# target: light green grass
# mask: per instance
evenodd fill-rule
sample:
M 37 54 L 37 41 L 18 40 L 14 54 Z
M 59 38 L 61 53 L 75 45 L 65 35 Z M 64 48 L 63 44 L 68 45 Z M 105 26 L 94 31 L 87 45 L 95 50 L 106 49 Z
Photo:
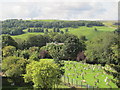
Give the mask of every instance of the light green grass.
M 117 88 L 117 86 L 110 80 L 113 79 L 113 76 L 109 75 L 106 73 L 104 73 L 106 72 L 102 69 L 105 68 L 99 65 L 96 65 L 88 64 L 80 62 L 72 61 L 64 61 L 65 65 L 64 67 L 65 71 L 63 78 L 62 76 L 62 81 L 65 83 L 70 83 L 71 86 L 82 87 L 82 88 L 86 88 L 87 86 L 88 85 L 93 88 L 93 87 L 96 88 L 94 87 L 105 88 Z M 95 83 L 98 78 L 99 82 L 95 85 Z M 40 59 L 43 60 L 54 60 L 52 59 Z M 87 83 L 83 83 L 82 80 L 85 80 L 86 82 Z M 109 85 L 106 85 L 107 82 L 109 82 Z M 82 73 L 83 75 L 84 78 L 82 78 Z M 107 79 L 105 83 L 105 80 L 107 78 L 109 79 Z
M 115 25 L 112 25 L 117 22 L 119 21 L 113 21 L 115 20 L 111 21 L 104 21 L 102 22 L 103 24 L 112 28 L 116 28 L 115 29 L 119 26 Z
M 54 61 L 52 60 L 54 59 L 39 59 L 43 61 L 44 60 Z
M 110 32 L 115 30 L 115 29 L 104 26 L 95 26 L 91 27 L 81 26 L 83 27 L 75 28 L 68 28 L 69 32 L 70 33 L 78 36 L 79 37 L 82 35 L 86 36 L 88 39 L 95 38 L 93 37 L 101 33 L 106 32 Z M 65 30 L 66 28 L 64 28 L 60 30 L 66 31 Z M 96 27 L 97 31 L 94 30 Z
M 15 39 L 16 38 L 21 38 L 19 39 L 25 40 L 29 37 L 32 36 L 45 34 L 43 33 L 33 32 L 35 33 L 27 33 L 19 35 L 11 36 Z
M 77 86 L 81 86 L 82 79 L 83 80 L 87 81 L 85 82 L 87 83 L 82 83 L 82 85 L 87 85 L 87 84 L 91 86 L 91 87 L 94 86 L 94 87 L 98 86 L 100 88 L 108 88 L 112 87 L 113 88 L 117 88 L 117 86 L 109 79 L 113 79 L 114 78 L 110 75 L 106 74 L 100 65 L 96 65 L 84 64 L 79 62 L 71 61 L 65 61 L 65 68 L 64 66 L 65 70 L 65 73 L 63 78 L 62 79 L 63 81 L 68 82 L 68 77 L 69 79 L 69 83 Z M 105 78 L 107 78 L 107 76 L 110 81 L 109 84 L 111 86 L 109 86 L 105 84 L 109 81 L 107 79 L 107 82 L 105 82 Z M 99 84 L 98 82 L 96 86 L 95 83 L 98 78 L 99 82 Z M 83 79 L 81 74 L 85 74 L 83 75 L 84 77 Z M 74 80 L 73 82 L 72 84 L 72 80 Z M 94 69 L 94 70 L 92 69 L 93 67 Z M 93 77 L 96 76 L 96 78 Z M 97 75 L 98 73 L 98 77 Z
M 110 32 L 115 30 L 115 29 L 110 27 L 104 26 L 95 26 L 91 27 L 81 26 L 82 27 L 74 28 L 68 28 L 69 31 L 68 32 L 68 33 L 73 34 L 79 37 L 82 35 L 83 35 L 87 37 L 87 39 L 95 38 L 93 37 L 99 34 L 105 32 Z M 31 32 L 27 32 L 27 29 L 22 30 L 26 33 L 25 34 L 12 36 L 14 38 L 19 38 L 24 39 L 24 40 L 28 38 L 29 36 L 36 35 L 44 34 L 45 33 L 33 32 L 29 33 Z M 65 32 L 65 29 L 68 29 L 66 28 L 60 28 L 60 30 Z M 49 28 L 48 30 L 49 32 L 54 30 L 52 29 L 54 28 Z M 96 27 L 97 31 L 94 30 Z M 33 29 L 32 27 L 31 29 Z

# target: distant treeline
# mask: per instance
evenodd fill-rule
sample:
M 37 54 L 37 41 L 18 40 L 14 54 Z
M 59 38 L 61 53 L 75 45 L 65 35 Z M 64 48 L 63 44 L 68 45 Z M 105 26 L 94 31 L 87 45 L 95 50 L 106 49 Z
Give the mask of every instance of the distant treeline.
M 120 22 L 116 22 L 118 23 L 114 23 L 113 25 L 120 25 Z
M 6 34 L 15 35 L 23 34 L 24 33 L 23 30 L 29 28 L 39 28 L 37 27 L 44 28 L 68 28 L 66 27 L 78 28 L 80 26 L 85 26 L 89 27 L 96 26 L 104 26 L 104 24 L 98 21 L 58 21 L 60 20 L 56 21 L 48 21 L 34 20 L 25 20 L 19 19 L 21 20 L 15 19 L 10 19 L 8 20 L 2 21 L 2 34 Z

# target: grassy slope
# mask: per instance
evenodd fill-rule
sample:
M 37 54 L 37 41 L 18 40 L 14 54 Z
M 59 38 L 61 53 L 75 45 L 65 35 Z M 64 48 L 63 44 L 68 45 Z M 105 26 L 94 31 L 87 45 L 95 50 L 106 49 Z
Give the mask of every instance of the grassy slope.
M 69 33 L 76 35 L 79 37 L 79 36 L 84 35 L 89 39 L 90 39 L 96 35 L 105 31 L 114 31 L 114 29 L 108 27 L 102 26 L 104 27 L 96 26 L 92 27 L 88 27 L 82 26 L 84 27 L 74 28 L 67 28 L 69 29 Z M 97 32 L 93 30 L 95 29 L 93 28 L 97 28 L 98 31 Z
M 116 22 L 119 22 L 117 21 L 102 21 L 103 24 L 109 27 L 113 28 L 117 28 L 119 26 L 116 25 L 112 25 Z
M 81 85 L 81 80 L 83 80 L 87 81 L 85 82 L 87 83 L 82 83 L 82 85 L 87 85 L 87 84 L 91 86 L 94 86 L 94 87 L 97 86 L 100 88 L 111 88 L 109 87 L 111 86 L 113 88 L 117 88 L 117 86 L 111 81 L 110 80 L 109 85 L 111 85 L 109 86 L 105 84 L 108 83 L 104 81 L 107 76 L 109 80 L 110 79 L 113 79 L 113 77 L 105 73 L 101 66 L 95 65 L 83 64 L 78 62 L 70 61 L 72 62 L 67 61 L 66 63 L 65 61 L 65 77 L 68 77 L 69 77 L 69 80 L 72 85 L 72 79 L 75 81 L 73 82 L 76 86 L 76 82 L 77 80 L 77 85 Z M 99 83 L 96 85 L 95 85 L 95 81 L 98 79 L 99 79 Z M 82 76 L 81 75 L 83 72 L 87 74 L 84 74 L 84 79 L 82 79 Z M 66 78 L 65 80 L 67 83 L 68 79 Z M 94 77 L 94 76 L 98 75 L 97 74 L 99 75 L 95 78 Z M 95 68 L 94 70 L 91 68 Z M 64 79 L 63 80 L 64 82 Z
M 104 32 L 104 31 L 108 32 L 106 31 L 114 31 L 115 29 L 110 27 L 104 26 L 97 26 L 89 27 L 81 26 L 83 27 L 73 28 L 68 28 L 69 32 L 67 33 L 70 33 L 78 36 L 78 37 L 82 35 L 84 35 L 89 39 L 100 33 Z M 26 33 L 21 35 L 11 36 L 14 38 L 21 38 L 25 40 L 27 38 L 32 35 L 36 35 L 43 34 L 45 33 L 37 33 L 39 32 L 35 33 L 28 33 L 27 30 L 28 29 L 22 30 Z M 65 31 L 66 28 L 62 28 L 59 30 Z M 98 31 L 97 32 L 93 30 L 95 29 L 93 28 L 97 28 Z M 52 31 L 52 29 L 47 29 L 50 31 Z
M 12 36 L 14 39 L 19 38 L 23 39 L 21 40 L 26 40 L 29 36 L 40 35 L 44 33 L 26 33 L 24 34 Z

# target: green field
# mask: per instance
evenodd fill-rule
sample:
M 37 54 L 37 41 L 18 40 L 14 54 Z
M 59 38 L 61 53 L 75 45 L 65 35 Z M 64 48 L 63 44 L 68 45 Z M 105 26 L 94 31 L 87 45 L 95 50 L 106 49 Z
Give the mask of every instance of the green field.
M 79 37 L 79 36 L 83 35 L 87 37 L 89 39 L 93 38 L 94 36 L 101 33 L 111 31 L 115 31 L 113 30 L 115 29 L 104 26 L 99 26 L 89 27 L 81 26 L 83 27 L 75 28 L 67 28 L 69 29 L 69 33 L 76 35 Z M 97 31 L 94 30 L 96 27 Z M 65 30 L 64 28 L 63 30 Z
M 73 61 L 66 61 L 65 64 L 65 68 L 64 66 L 65 70 L 65 74 L 63 75 L 65 75 L 62 79 L 63 81 L 68 83 L 68 79 L 69 79 L 69 83 L 71 84 L 80 87 L 78 86 L 83 87 L 87 87 L 89 84 L 89 87 L 93 87 L 106 88 L 112 88 L 110 87 L 115 88 L 117 88 L 117 86 L 110 80 L 114 78 L 113 77 L 105 73 L 102 66 L 98 65 L 92 65 L 79 62 Z M 84 80 L 85 82 L 82 81 Z M 96 84 L 94 83 L 97 82 Z
M 19 38 L 23 40 L 25 40 L 29 37 L 31 36 L 44 34 L 45 33 L 40 33 L 36 32 L 38 33 L 35 32 L 33 33 L 27 33 L 19 35 L 12 36 L 14 39 Z
M 119 27 L 116 25 L 112 25 L 117 22 L 119 21 L 102 21 L 103 24 L 110 27 L 115 28 Z
M 105 32 L 110 32 L 115 30 L 115 29 L 110 27 L 104 26 L 95 26 L 91 27 L 81 26 L 82 27 L 74 28 L 68 28 L 69 31 L 67 32 L 75 35 L 77 35 L 79 37 L 82 35 L 86 36 L 89 40 L 90 39 L 97 35 L 98 34 Z M 26 32 L 25 33 L 21 35 L 16 35 L 11 37 L 16 38 L 20 38 L 25 40 L 26 39 L 30 36 L 34 35 L 45 34 L 43 33 L 33 32 L 35 33 L 31 32 L 32 33 L 27 32 L 27 29 L 26 29 L 22 31 Z M 60 30 L 65 32 L 65 29 L 67 28 L 61 28 Z M 53 30 L 54 29 L 48 29 L 49 32 Z M 96 27 L 97 31 L 94 30 Z

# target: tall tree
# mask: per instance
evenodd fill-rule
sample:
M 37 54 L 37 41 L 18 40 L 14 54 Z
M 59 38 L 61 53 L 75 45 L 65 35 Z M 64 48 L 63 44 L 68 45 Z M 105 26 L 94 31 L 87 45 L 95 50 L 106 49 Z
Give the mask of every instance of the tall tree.
M 13 56 L 16 50 L 17 49 L 13 46 L 7 46 L 3 48 L 3 54 L 2 52 L 3 56 L 4 57 Z
M 76 37 L 76 36 L 72 35 L 72 36 L 65 40 L 64 45 L 62 49 L 63 49 L 63 56 L 67 57 L 71 59 L 75 59 L 75 58 L 80 50 L 81 51 L 82 51 L 82 47 L 81 49 L 82 43 L 78 41 L 80 40 Z
M 10 56 L 5 58 L 4 59 L 2 63 L 3 66 L 2 67 L 3 72 L 8 76 L 13 77 L 17 77 L 21 76 L 23 76 L 21 75 L 25 73 L 25 69 L 27 62 L 27 60 L 23 58 L 14 56 Z
M 32 36 L 28 38 L 27 42 L 29 47 L 36 46 L 37 47 L 41 47 L 45 45 L 46 45 L 47 40 L 46 37 L 45 37 L 42 35 L 35 35 L 37 36 Z
M 110 47 L 115 43 L 117 43 L 116 38 L 116 34 L 115 36 L 113 32 L 108 32 L 110 33 L 103 32 L 105 33 L 102 33 L 95 37 L 90 41 L 87 41 L 86 49 L 85 53 L 87 57 L 87 62 L 96 63 L 100 63 L 104 65 L 107 63 L 108 63 L 108 64 L 112 62 L 113 63 L 115 63 L 114 60 L 110 59 L 112 58 L 112 49 Z
M 109 65 L 112 68 L 112 70 L 110 70 L 106 68 L 104 70 L 109 74 L 111 74 L 114 77 L 115 80 L 112 80 L 118 86 L 118 88 L 120 88 L 120 56 L 119 53 L 120 53 L 120 41 L 119 38 L 118 38 L 119 36 L 116 38 L 117 41 L 117 43 L 115 43 L 111 46 L 111 49 L 112 49 L 112 54 L 111 54 L 112 57 L 111 58 L 112 59 L 112 62 Z M 119 34 L 118 34 L 119 35 Z

